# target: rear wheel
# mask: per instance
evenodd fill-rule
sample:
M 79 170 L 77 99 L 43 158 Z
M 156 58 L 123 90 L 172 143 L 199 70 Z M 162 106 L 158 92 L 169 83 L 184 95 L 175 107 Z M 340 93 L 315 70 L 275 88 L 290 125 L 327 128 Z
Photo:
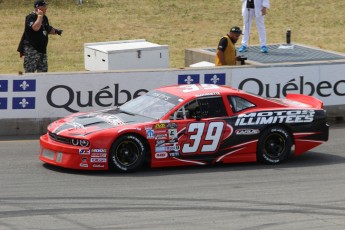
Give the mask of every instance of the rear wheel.
M 130 172 L 138 170 L 143 164 L 145 160 L 146 150 L 144 142 L 138 137 L 134 135 L 128 135 L 122 136 L 115 141 L 112 146 L 110 150 L 109 157 L 109 164 L 110 168 L 119 172 Z
M 291 152 L 291 148 L 293 143 L 291 135 L 287 130 L 281 127 L 270 127 L 262 133 L 258 144 L 257 155 L 258 161 L 263 163 L 276 164 L 281 162 L 288 158 Z

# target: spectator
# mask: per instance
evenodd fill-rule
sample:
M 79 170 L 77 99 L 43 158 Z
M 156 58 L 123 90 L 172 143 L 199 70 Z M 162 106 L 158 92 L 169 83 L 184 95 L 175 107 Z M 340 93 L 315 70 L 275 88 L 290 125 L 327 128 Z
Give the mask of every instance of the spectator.
M 56 34 L 61 35 L 62 31 L 54 28 L 49 25 L 48 17 L 46 16 L 47 6 L 47 2 L 40 0 L 34 2 L 34 11 L 26 16 L 25 25 L 25 29 L 17 51 L 20 53 L 20 57 L 24 56 L 24 68 L 25 72 L 47 72 L 48 70 L 47 56 L 48 34 Z
M 230 29 L 230 30 L 228 34 L 220 39 L 217 49 L 216 53 L 215 64 L 216 66 L 229 65 L 236 65 L 236 59 L 237 61 L 235 43 L 237 42 L 242 32 L 240 28 L 236 26 L 235 26 Z
M 252 18 L 255 17 L 255 20 L 257 28 L 259 34 L 261 50 L 262 53 L 267 53 L 268 51 L 266 44 L 266 33 L 264 21 L 264 17 L 266 14 L 270 4 L 268 0 L 241 0 L 242 2 L 243 29 L 243 35 L 241 45 L 239 52 L 243 52 L 247 51 L 250 35 L 250 31 L 252 22 Z

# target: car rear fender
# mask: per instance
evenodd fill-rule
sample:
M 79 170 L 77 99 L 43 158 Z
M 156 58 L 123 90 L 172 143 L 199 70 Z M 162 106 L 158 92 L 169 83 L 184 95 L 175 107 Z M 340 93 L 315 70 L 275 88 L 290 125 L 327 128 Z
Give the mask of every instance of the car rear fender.
M 301 94 L 287 94 L 286 97 L 286 99 L 295 101 L 303 103 L 311 106 L 316 109 L 323 109 L 323 102 L 320 100 L 312 96 L 305 95 Z

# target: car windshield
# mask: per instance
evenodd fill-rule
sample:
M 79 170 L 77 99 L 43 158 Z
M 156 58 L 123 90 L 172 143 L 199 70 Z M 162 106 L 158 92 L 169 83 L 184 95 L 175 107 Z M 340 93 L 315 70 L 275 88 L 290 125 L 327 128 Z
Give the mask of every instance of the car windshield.
M 166 114 L 173 108 L 183 100 L 173 95 L 167 93 L 154 90 L 147 93 L 128 102 L 118 108 L 123 112 L 131 114 L 140 115 L 156 119 L 160 119 Z

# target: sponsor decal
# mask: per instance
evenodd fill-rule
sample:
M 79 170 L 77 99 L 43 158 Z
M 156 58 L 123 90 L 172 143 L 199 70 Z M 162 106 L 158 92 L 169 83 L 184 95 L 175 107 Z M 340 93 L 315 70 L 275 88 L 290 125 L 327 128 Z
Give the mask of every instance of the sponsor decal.
M 234 132 L 238 135 L 253 135 L 258 134 L 261 132 L 257 129 L 239 129 Z
M 103 164 L 93 164 L 92 167 L 95 168 L 105 168 L 105 165 Z
M 146 129 L 147 140 L 148 139 L 154 139 L 154 130 L 150 129 Z
M 165 152 L 176 151 L 180 150 L 180 146 L 176 145 L 171 145 L 173 146 L 160 146 L 155 148 L 156 152 Z
M 179 157 L 179 152 L 175 151 L 176 152 L 170 152 L 169 155 L 171 157 Z
M 166 152 L 158 152 L 160 153 L 155 153 L 155 158 L 158 159 L 163 159 L 168 157 L 168 153 Z
M 88 159 L 89 158 L 83 157 L 82 160 L 82 162 L 86 163 Z
M 205 74 L 205 76 L 204 83 L 209 84 L 225 85 L 226 80 L 225 73 L 222 73 L 218 74 Z
M 165 142 L 164 140 L 163 140 L 156 140 L 156 146 L 160 146 L 166 143 Z
M 85 129 L 85 127 L 81 124 L 77 122 L 72 121 L 70 122 L 66 122 L 65 125 L 71 126 L 76 129 Z
M 165 94 L 156 92 L 153 92 L 149 94 L 150 96 L 161 99 L 162 100 L 169 101 L 170 98 L 171 100 L 171 97 Z
M 168 135 L 166 134 L 157 134 L 156 136 L 156 140 L 166 140 L 168 137 Z
M 107 149 L 91 149 L 91 152 L 94 153 L 107 153 Z
M 106 158 L 107 156 L 107 154 L 105 153 L 93 153 L 92 152 L 91 157 L 97 157 Z
M 167 124 L 165 123 L 159 123 L 154 125 L 154 129 L 162 129 L 166 128 Z
M 188 75 L 178 75 L 178 84 L 196 84 L 200 83 L 200 75 L 198 74 L 190 74 Z
M 82 163 L 80 163 L 80 167 L 88 167 L 88 164 Z
M 101 114 L 97 114 L 99 115 L 96 115 L 96 117 L 108 123 L 108 124 L 117 125 L 121 125 L 125 123 L 126 122 L 124 122 L 118 117 L 114 115 Z
M 177 138 L 177 129 L 170 129 L 168 130 L 169 138 L 169 139 L 173 139 Z
M 168 143 L 178 143 L 178 138 L 176 138 L 174 139 L 168 140 Z
M 313 121 L 314 119 L 315 111 L 311 110 L 292 110 L 288 111 L 274 111 L 256 112 L 247 114 L 243 114 L 239 115 L 235 123 L 235 126 L 258 125 L 268 124 L 283 123 L 309 123 Z
M 198 94 L 194 95 L 197 97 L 208 96 L 220 95 L 220 92 L 211 92 L 211 93 Z
M 79 149 L 79 155 L 90 155 L 90 149 Z
M 107 158 L 91 158 L 90 161 L 92 163 L 106 163 L 107 162 Z
M 167 134 L 167 129 L 156 129 L 158 130 L 154 130 L 155 134 Z

